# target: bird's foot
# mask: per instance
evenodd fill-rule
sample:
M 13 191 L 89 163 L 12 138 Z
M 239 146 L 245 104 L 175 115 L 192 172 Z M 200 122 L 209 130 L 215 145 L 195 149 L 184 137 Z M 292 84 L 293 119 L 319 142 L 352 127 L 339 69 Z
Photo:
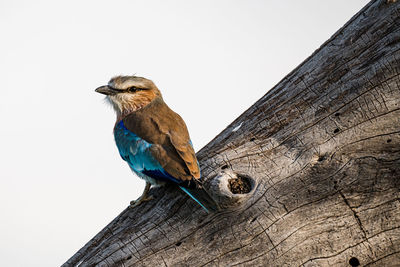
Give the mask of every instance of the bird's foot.
M 137 199 L 138 200 L 133 200 L 130 202 L 130 206 L 128 207 L 133 208 L 140 205 L 143 202 L 149 201 L 155 198 L 152 196 L 142 196 Z

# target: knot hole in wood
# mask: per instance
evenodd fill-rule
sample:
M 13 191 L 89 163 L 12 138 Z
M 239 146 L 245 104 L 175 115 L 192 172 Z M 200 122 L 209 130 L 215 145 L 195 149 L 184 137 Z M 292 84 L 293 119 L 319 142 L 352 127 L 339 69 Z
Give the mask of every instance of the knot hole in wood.
M 256 181 L 252 178 L 246 175 L 236 173 L 231 170 L 225 169 L 209 181 L 209 192 L 215 201 L 217 201 L 221 208 L 231 208 L 239 206 L 249 199 L 254 192 L 256 187 Z

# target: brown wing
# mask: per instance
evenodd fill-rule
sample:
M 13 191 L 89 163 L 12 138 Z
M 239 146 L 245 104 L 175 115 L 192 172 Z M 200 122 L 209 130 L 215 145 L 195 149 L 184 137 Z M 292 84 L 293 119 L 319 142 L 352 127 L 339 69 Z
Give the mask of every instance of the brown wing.
M 158 98 L 144 108 L 125 117 L 123 121 L 126 128 L 153 145 L 151 149 L 153 155 L 167 172 L 174 177 L 181 180 L 191 180 L 193 177 L 197 179 L 200 178 L 200 171 L 194 150 L 191 144 L 189 134 L 186 125 L 181 117 L 167 106 L 161 98 Z
M 186 125 L 183 120 L 179 115 L 175 113 L 176 117 L 176 121 L 177 123 L 172 126 L 168 135 L 171 143 L 179 155 L 181 159 L 185 162 L 186 167 L 188 168 L 191 174 L 194 178 L 199 179 L 200 177 L 200 171 L 197 159 L 195 155 L 194 149 L 190 140 L 189 134 Z

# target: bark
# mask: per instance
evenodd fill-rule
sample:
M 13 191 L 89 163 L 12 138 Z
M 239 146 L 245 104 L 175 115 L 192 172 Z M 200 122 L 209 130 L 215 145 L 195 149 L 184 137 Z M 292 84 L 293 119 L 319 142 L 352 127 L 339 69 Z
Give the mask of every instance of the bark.
M 176 188 L 171 186 L 151 190 L 154 199 L 133 209 L 126 209 L 62 266 L 304 266 L 368 266 L 392 266 L 400 263 L 400 9 L 400 2 L 378 0 L 369 3 L 329 40 L 199 152 L 198 157 L 207 188 L 223 207 L 219 213 L 206 214 L 202 208 Z

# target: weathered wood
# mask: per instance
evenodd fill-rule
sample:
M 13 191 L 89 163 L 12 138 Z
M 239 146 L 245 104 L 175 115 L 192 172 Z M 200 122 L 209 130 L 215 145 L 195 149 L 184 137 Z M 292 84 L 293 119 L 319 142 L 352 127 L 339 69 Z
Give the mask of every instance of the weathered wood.
M 155 199 L 133 209 L 126 209 L 70 259 L 63 266 L 246 266 L 329 266 L 346 266 L 359 263 L 364 266 L 392 266 L 400 263 L 400 19 L 400 4 L 395 1 L 380 0 L 371 2 L 310 57 L 236 120 L 197 154 L 208 187 L 215 196 L 225 194 L 220 200 L 226 204 L 223 211 L 208 215 L 195 203 L 174 187 L 151 189 Z M 249 177 L 253 187 L 249 193 L 234 195 L 226 188 L 221 189 L 227 176 L 236 174 Z

